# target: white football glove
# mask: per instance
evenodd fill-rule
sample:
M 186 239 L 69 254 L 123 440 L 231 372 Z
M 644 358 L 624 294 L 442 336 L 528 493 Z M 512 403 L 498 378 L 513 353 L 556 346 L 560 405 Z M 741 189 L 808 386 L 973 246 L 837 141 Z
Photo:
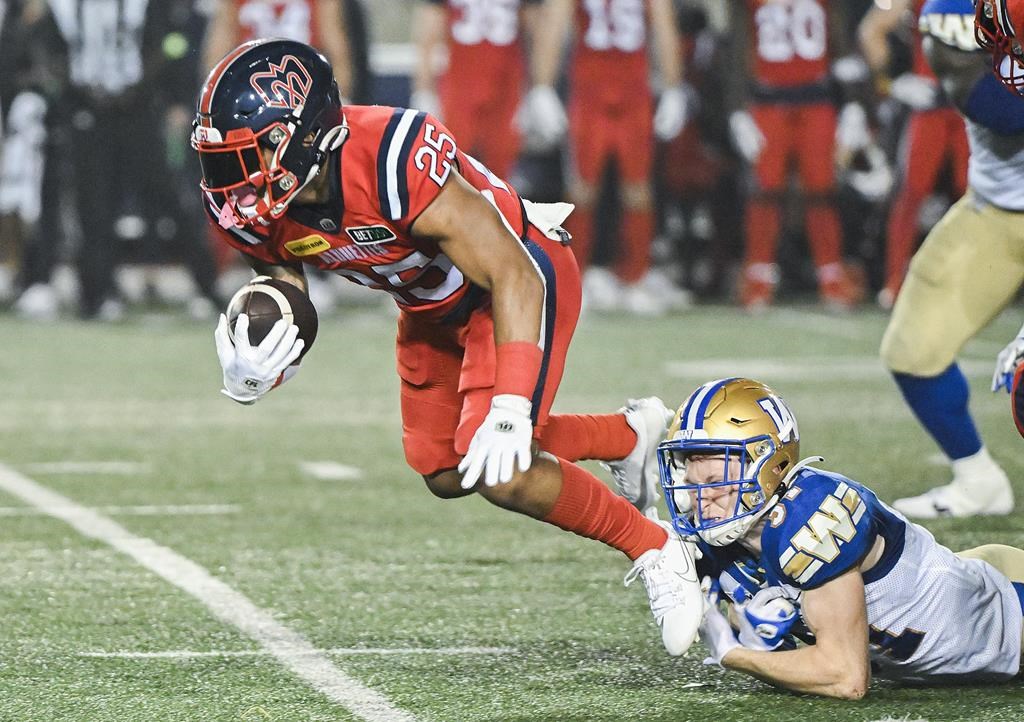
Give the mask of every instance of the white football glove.
M 701 588 L 706 597 L 707 603 L 705 613 L 699 629 L 700 638 L 708 649 L 710 656 L 704 659 L 703 664 L 708 665 L 717 665 L 722 666 L 722 662 L 729 652 L 741 646 L 729 622 L 718 606 L 720 588 L 718 582 L 710 577 L 705 577 L 702 582 Z
M 660 141 L 669 141 L 677 137 L 686 125 L 691 114 L 690 97 L 689 89 L 684 85 L 667 88 L 663 91 L 659 99 L 653 121 L 654 133 Z
M 755 163 L 763 150 L 766 142 L 765 137 L 751 114 L 745 110 L 733 111 L 729 118 L 729 127 L 732 143 L 741 156 L 749 163 Z
M 739 629 L 739 642 L 746 648 L 763 651 L 771 651 L 776 649 L 782 644 L 787 633 L 797 619 L 797 611 L 791 601 L 785 597 L 785 590 L 779 587 L 768 587 L 759 591 L 751 599 L 735 604 Z
M 223 370 L 223 394 L 242 404 L 252 404 L 274 387 L 279 378 L 300 355 L 304 346 L 304 341 L 298 338 L 299 327 L 282 319 L 278 320 L 257 347 L 250 344 L 248 332 L 249 322 L 247 314 L 239 314 L 236 321 L 233 344 L 229 335 L 227 317 L 221 313 L 215 333 L 215 341 L 219 360 Z
M 441 104 L 437 93 L 431 90 L 418 90 L 411 93 L 410 103 L 410 107 L 419 110 L 423 111 L 441 120 Z
M 927 110 L 937 106 L 939 95 L 939 91 L 937 82 L 925 76 L 908 72 L 900 75 L 892 81 L 889 91 L 891 97 L 914 110 Z
M 1010 393 L 1014 374 L 1018 365 L 1024 360 L 1024 325 L 1015 337 L 998 355 L 992 381 L 991 391 L 996 392 L 1003 388 Z
M 477 482 L 485 470 L 484 482 L 488 487 L 511 481 L 517 461 L 520 472 L 528 470 L 532 462 L 532 444 L 533 426 L 531 417 L 532 403 L 524 397 L 512 394 L 502 394 L 493 397 L 490 410 L 471 440 L 467 453 L 458 466 L 458 471 L 464 474 L 461 483 L 462 489 L 471 489 Z
M 530 89 L 523 101 L 516 117 L 516 124 L 523 133 L 527 147 L 532 150 L 546 150 L 555 146 L 564 136 L 568 127 L 568 118 L 563 104 L 554 88 L 547 85 L 537 85 Z

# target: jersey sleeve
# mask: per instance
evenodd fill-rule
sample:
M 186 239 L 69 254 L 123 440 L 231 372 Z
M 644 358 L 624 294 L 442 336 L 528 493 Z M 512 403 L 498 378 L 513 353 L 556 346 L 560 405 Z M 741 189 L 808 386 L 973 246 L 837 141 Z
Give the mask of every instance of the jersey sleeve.
M 762 535 L 762 561 L 770 581 L 805 589 L 816 588 L 856 566 L 871 548 L 875 538 L 867 505 L 855 484 L 834 475 L 815 472 L 801 477 L 768 516 L 769 521 Z
M 383 218 L 406 231 L 438 195 L 457 166 L 458 149 L 452 133 L 435 117 L 424 112 L 411 109 L 396 108 L 385 128 L 377 154 L 377 195 Z
M 220 241 L 228 244 L 245 254 L 262 262 L 274 265 L 283 264 L 285 260 L 276 256 L 271 250 L 266 242 L 268 238 L 262 231 L 253 227 L 242 228 L 232 227 L 225 228 L 219 222 L 219 208 L 209 193 L 204 193 L 203 201 L 207 214 L 207 220 L 214 236 Z

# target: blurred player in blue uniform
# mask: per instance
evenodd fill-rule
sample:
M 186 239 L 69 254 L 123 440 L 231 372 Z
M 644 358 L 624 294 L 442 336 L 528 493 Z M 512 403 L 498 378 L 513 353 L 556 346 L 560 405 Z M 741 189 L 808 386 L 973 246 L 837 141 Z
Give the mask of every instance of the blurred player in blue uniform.
M 822 457 L 801 458 L 798 422 L 785 402 L 765 384 L 740 377 L 708 382 L 695 390 L 679 409 L 658 454 L 662 483 L 675 529 L 699 550 L 697 570 L 710 600 L 700 630 L 712 662 L 795 691 L 852 699 L 865 696 L 872 675 L 915 682 L 1006 681 L 1020 672 L 1024 582 L 1024 550 L 991 544 L 956 554 L 936 542 L 930 533 L 885 504 L 868 488 L 844 476 L 809 466 Z
M 933 228 L 912 261 L 881 346 L 881 355 L 914 413 L 950 460 L 953 471 L 953 482 L 914 497 L 896 500 L 893 506 L 908 516 L 923 518 L 1009 513 L 1013 507 L 1013 493 L 1008 479 L 983 444 L 968 407 L 969 387 L 955 359 L 961 348 L 1008 305 L 1024 281 L 1024 227 L 1019 220 L 1024 208 L 1024 100 L 1004 90 L 990 71 L 989 59 L 974 40 L 974 6 L 970 0 L 928 0 L 922 8 L 920 23 L 925 53 L 945 93 L 965 118 L 971 152 L 968 169 L 968 191 Z

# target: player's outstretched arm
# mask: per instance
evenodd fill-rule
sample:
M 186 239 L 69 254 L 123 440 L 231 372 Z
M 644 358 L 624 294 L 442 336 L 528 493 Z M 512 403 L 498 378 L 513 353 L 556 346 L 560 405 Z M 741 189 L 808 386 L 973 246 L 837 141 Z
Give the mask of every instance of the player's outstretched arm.
M 794 691 L 847 699 L 860 699 L 866 694 L 870 680 L 870 668 L 868 656 L 868 629 L 863 580 L 859 569 L 853 568 L 819 587 L 805 592 L 802 603 L 803 616 L 816 638 L 816 643 L 796 650 L 777 652 L 763 652 L 737 647 L 724 656 L 721 664 L 726 668 L 744 672 L 765 681 Z
M 462 488 L 472 488 L 481 477 L 489 487 L 510 481 L 516 468 L 525 473 L 532 463 L 532 394 L 538 379 L 542 358 L 540 346 L 541 320 L 545 289 L 543 278 L 522 243 L 505 226 L 496 208 L 454 170 L 438 195 L 415 221 L 411 229 L 413 235 L 435 239 L 444 253 L 470 281 L 490 292 L 496 348 L 496 375 L 491 410 L 475 434 L 458 471 L 463 472 Z

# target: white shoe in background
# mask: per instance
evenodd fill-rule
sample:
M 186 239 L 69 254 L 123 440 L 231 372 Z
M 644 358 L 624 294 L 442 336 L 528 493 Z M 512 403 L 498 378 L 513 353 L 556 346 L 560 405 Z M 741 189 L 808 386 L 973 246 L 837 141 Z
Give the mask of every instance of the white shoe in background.
M 582 280 L 583 303 L 587 310 L 598 312 L 608 312 L 617 310 L 621 307 L 622 299 L 622 287 L 617 277 L 608 268 L 598 267 L 591 267 L 584 272 Z
M 14 305 L 15 311 L 21 318 L 38 321 L 52 321 L 57 319 L 59 311 L 59 301 L 56 291 L 50 284 L 38 283 L 30 286 L 20 295 Z
M 1005 515 L 1013 512 L 1014 500 L 1012 487 L 1004 471 L 991 457 L 983 446 L 975 455 L 952 461 L 954 476 L 952 483 L 931 489 L 921 495 L 894 500 L 893 507 L 908 517 L 922 519 L 992 515 Z

